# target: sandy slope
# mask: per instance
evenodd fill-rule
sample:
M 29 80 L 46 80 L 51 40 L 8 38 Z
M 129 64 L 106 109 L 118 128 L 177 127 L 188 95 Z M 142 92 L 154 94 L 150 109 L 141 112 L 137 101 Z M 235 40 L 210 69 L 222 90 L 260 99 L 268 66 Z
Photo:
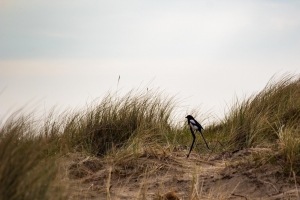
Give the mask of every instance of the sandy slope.
M 298 199 L 298 188 L 300 188 L 297 178 L 292 174 L 288 177 L 283 175 L 283 168 L 277 165 L 267 164 L 264 159 L 259 159 L 260 155 L 274 153 L 269 149 L 251 148 L 253 149 L 246 149 L 233 153 L 225 152 L 219 155 L 211 154 L 202 154 L 192 153 L 189 159 L 186 158 L 186 152 L 176 152 L 161 154 L 146 154 L 136 158 L 132 156 L 125 157 L 119 160 L 104 160 L 100 158 L 82 156 L 84 155 L 71 154 L 65 157 L 61 169 L 65 173 L 62 177 L 63 181 L 68 185 L 68 196 L 72 199 L 184 199 Z

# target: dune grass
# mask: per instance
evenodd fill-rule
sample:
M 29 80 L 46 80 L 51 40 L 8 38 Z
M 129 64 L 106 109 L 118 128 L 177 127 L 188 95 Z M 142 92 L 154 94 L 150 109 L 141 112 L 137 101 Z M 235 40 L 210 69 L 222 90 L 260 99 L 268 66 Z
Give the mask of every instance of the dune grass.
M 220 137 L 225 138 L 224 142 L 229 150 L 234 150 L 249 147 L 271 147 L 275 150 L 279 150 L 282 157 L 286 162 L 285 165 L 299 173 L 300 153 L 299 149 L 300 147 L 299 139 L 300 129 L 300 76 L 284 75 L 277 80 L 273 77 L 262 91 L 243 100 L 236 100 L 232 107 L 229 110 L 224 119 L 219 122 L 214 124 L 209 127 L 211 134 L 216 134 Z
M 119 97 L 117 93 L 113 94 L 109 93 L 99 102 L 93 102 L 90 106 L 85 109 L 73 112 L 65 112 L 56 116 L 53 110 L 44 121 L 34 121 L 32 115 L 25 116 L 21 114 L 12 117 L 1 127 L 0 134 L 0 160 L 1 164 L 0 169 L 0 199 L 47 199 L 49 191 L 54 190 L 50 186 L 54 181 L 57 169 L 55 161 L 59 156 L 72 152 L 83 152 L 90 155 L 97 156 L 103 156 L 114 153 L 116 149 L 122 149 L 123 152 L 128 152 L 138 154 L 150 149 L 155 149 L 164 143 L 169 143 L 170 135 L 175 132 L 172 123 L 171 114 L 174 109 L 175 104 L 173 98 L 164 96 L 161 92 L 147 90 L 146 92 L 137 92 L 131 91 L 122 97 Z
M 54 181 L 57 170 L 56 156 L 49 157 L 46 152 L 47 152 L 50 144 L 43 136 L 37 134 L 35 127 L 30 115 L 26 116 L 20 116 L 14 119 L 10 119 L 1 129 L 0 134 L 0 199 L 14 199 L 18 200 L 23 199 L 60 199 L 64 197 L 59 191 L 63 190 Z M 56 191 L 55 194 L 51 192 Z
M 96 100 L 84 109 L 73 111 L 66 111 L 60 114 L 56 115 L 54 111 L 49 114 L 47 118 L 39 121 L 34 120 L 31 115 L 17 114 L 8 119 L 0 129 L 0 199 L 64 199 L 70 196 L 58 179 L 59 171 L 59 158 L 70 153 L 81 153 L 102 158 L 117 165 L 129 166 L 139 168 L 138 172 L 148 169 L 148 167 L 135 165 L 135 159 L 142 156 L 156 156 L 166 154 L 173 151 L 180 151 L 188 149 L 191 142 L 191 136 L 187 127 L 174 122 L 177 104 L 174 97 L 165 96 L 163 92 L 148 90 L 133 90 L 122 96 L 117 93 L 109 93 L 100 100 Z M 286 75 L 278 79 L 272 79 L 262 91 L 242 100 L 237 100 L 225 115 L 224 119 L 213 123 L 205 127 L 205 136 L 214 153 L 220 153 L 224 151 L 233 151 L 237 149 L 252 147 L 269 147 L 278 153 L 274 155 L 270 155 L 283 162 L 288 172 L 299 175 L 300 169 L 300 77 L 296 75 Z M 201 152 L 209 152 L 205 148 L 201 146 Z M 183 115 L 182 122 L 186 123 Z
M 79 146 L 90 153 L 95 154 L 100 156 L 106 154 L 113 146 L 120 147 L 126 145 L 127 141 L 138 135 L 142 136 L 143 134 L 149 140 L 155 140 L 155 137 L 159 137 L 162 135 L 156 133 L 164 133 L 171 130 L 171 113 L 174 108 L 173 98 L 164 97 L 161 93 L 157 92 L 148 91 L 144 93 L 131 91 L 122 97 L 120 97 L 116 94 L 108 94 L 98 103 L 94 103 L 85 111 L 77 113 L 67 120 L 63 134 L 68 139 L 72 139 L 67 143 L 72 143 L 71 147 Z

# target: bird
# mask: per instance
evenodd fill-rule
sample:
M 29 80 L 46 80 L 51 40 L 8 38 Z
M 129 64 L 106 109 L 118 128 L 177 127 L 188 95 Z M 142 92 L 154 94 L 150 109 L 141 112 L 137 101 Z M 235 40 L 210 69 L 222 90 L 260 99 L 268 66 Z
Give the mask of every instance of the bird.
M 187 118 L 188 124 L 193 137 L 193 141 L 191 145 L 190 150 L 187 156 L 187 158 L 188 158 L 193 147 L 195 141 L 195 137 L 196 137 L 194 132 L 199 131 L 208 149 L 210 149 L 206 141 L 202 132 L 202 130 L 204 130 L 200 123 L 199 123 L 195 120 L 193 116 L 189 115 L 188 115 L 184 118 Z

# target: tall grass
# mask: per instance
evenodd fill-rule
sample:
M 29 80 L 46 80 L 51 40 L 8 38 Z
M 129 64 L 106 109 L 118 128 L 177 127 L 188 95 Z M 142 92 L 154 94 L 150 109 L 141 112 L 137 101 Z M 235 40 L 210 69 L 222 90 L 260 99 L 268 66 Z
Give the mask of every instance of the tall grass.
M 122 97 L 119 97 L 117 93 L 112 94 L 110 93 L 105 96 L 99 103 L 95 102 L 89 107 L 86 110 L 78 112 L 67 118 L 64 130 L 62 136 L 70 147 L 87 151 L 92 154 L 103 155 L 114 146 L 119 147 L 124 146 L 129 138 L 133 138 L 139 134 L 152 135 L 147 139 L 154 140 L 156 136 L 162 137 L 162 133 L 170 131 L 172 122 L 171 113 L 173 112 L 175 105 L 173 98 L 165 97 L 162 93 L 155 91 L 137 92 L 131 91 Z
M 57 174 L 57 157 L 71 152 L 83 152 L 93 155 L 102 156 L 108 154 L 112 148 L 133 148 L 134 144 L 138 150 L 140 141 L 143 141 L 143 145 L 148 145 L 166 142 L 167 136 L 174 128 L 172 125 L 172 113 L 175 107 L 174 98 L 165 96 L 162 92 L 148 90 L 144 92 L 133 90 L 121 97 L 116 93 L 109 93 L 99 102 L 94 102 L 86 108 L 78 111 L 69 112 L 67 111 L 56 116 L 53 110 L 41 123 L 41 120 L 34 121 L 31 115 L 21 115 L 13 116 L 0 128 L 0 199 L 58 199 L 62 197 L 63 193 L 55 195 L 49 196 L 50 191 L 56 190 L 61 191 L 63 190 L 54 187 Z
M 0 199 L 63 199 L 65 194 L 63 189 L 58 183 L 59 164 L 57 158 L 72 152 L 79 152 L 101 157 L 109 156 L 114 154 L 119 156 L 111 156 L 114 163 L 129 166 L 124 162 L 129 162 L 134 165 L 133 153 L 145 151 L 155 156 L 158 150 L 161 154 L 166 151 L 181 150 L 190 144 L 191 137 L 187 127 L 177 126 L 174 122 L 176 103 L 173 97 L 166 96 L 163 92 L 149 90 L 133 90 L 122 96 L 117 93 L 109 93 L 100 100 L 92 102 L 87 108 L 74 111 L 67 111 L 55 116 L 54 110 L 41 123 L 33 120 L 31 115 L 19 115 L 7 120 L 0 130 Z M 278 80 L 272 79 L 262 91 L 243 100 L 236 100 L 224 119 L 205 128 L 205 132 L 208 142 L 219 141 L 224 145 L 214 152 L 225 150 L 234 150 L 239 148 L 267 146 L 279 152 L 279 156 L 290 170 L 298 174 L 300 173 L 300 76 L 285 75 Z M 119 157 L 122 152 L 123 154 L 123 159 Z
M 262 91 L 243 100 L 236 100 L 223 120 L 219 123 L 214 125 L 214 131 L 229 135 L 229 143 L 233 149 L 236 148 L 256 146 L 264 145 L 267 142 L 273 141 L 278 138 L 277 133 L 281 127 L 293 127 L 299 122 L 300 116 L 300 78 L 296 76 L 285 75 L 278 80 L 272 79 Z
M 281 154 L 288 163 L 288 166 L 295 164 L 299 167 L 300 161 L 299 153 L 300 144 L 299 140 L 300 122 L 300 77 L 296 75 L 285 75 L 277 79 L 273 77 L 261 92 L 243 100 L 236 100 L 222 121 L 213 125 L 209 128 L 210 132 L 213 132 L 227 138 L 226 140 L 228 149 L 232 149 L 233 150 L 246 147 L 271 147 L 275 149 L 280 149 Z
M 29 115 L 27 116 L 20 116 L 15 119 L 9 119 L 0 131 L 0 199 L 14 199 L 18 200 L 27 199 L 50 199 L 55 198 L 59 199 L 62 198 L 62 194 L 50 192 L 57 189 L 53 184 L 57 168 L 54 157 L 49 157 L 44 153 L 47 148 L 44 138 L 36 135 L 36 129 L 32 126 L 34 123 Z

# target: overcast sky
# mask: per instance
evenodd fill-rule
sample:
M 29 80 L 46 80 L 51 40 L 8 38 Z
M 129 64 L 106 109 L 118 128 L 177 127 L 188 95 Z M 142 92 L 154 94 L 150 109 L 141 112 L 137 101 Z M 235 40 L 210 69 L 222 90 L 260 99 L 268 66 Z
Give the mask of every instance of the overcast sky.
M 278 0 L 227 1 L 195 0 L 188 1 L 170 0 L 159 1 L 155 0 L 122 0 L 118 1 L 108 0 L 81 1 L 77 0 L 30 0 L 26 1 L 16 0 L 0 0 L 0 118 L 6 116 L 8 112 L 20 108 L 29 102 L 46 110 L 54 105 L 61 107 L 79 107 L 109 91 L 116 91 L 119 75 L 120 79 L 118 88 L 125 92 L 130 89 L 149 84 L 153 88 L 160 87 L 166 94 L 178 96 L 189 109 L 200 107 L 204 110 L 210 110 L 217 115 L 223 112 L 224 106 L 232 100 L 235 95 L 242 96 L 261 90 L 273 75 L 288 72 L 294 74 L 299 73 L 300 65 L 300 1 Z

